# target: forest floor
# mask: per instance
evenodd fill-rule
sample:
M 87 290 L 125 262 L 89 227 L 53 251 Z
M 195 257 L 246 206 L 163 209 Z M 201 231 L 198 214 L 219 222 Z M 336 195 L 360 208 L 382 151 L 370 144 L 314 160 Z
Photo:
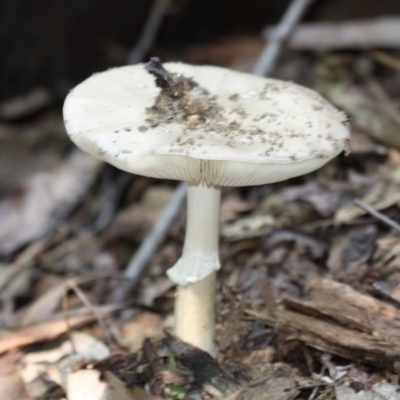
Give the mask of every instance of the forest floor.
M 181 254 L 185 225 L 184 208 L 171 227 L 165 241 L 152 258 L 128 300 L 113 303 L 113 294 L 124 283 L 123 270 L 175 191 L 176 183 L 128 175 L 73 149 L 65 133 L 59 108 L 48 108 L 18 122 L 0 123 L 0 238 L 0 398 L 10 400 L 37 399 L 156 399 L 201 399 L 308 400 L 399 399 L 400 347 L 400 180 L 400 53 L 379 51 L 292 52 L 284 52 L 274 76 L 314 88 L 351 116 L 352 150 L 349 156 L 342 155 L 315 173 L 273 185 L 223 189 L 220 250 L 222 267 L 218 275 L 217 302 L 217 356 L 216 360 L 172 336 L 174 287 L 165 272 Z M 160 55 L 172 54 L 188 63 L 204 63 L 248 70 L 263 45 L 257 37 L 232 37 L 214 45 L 195 46 L 186 50 L 158 49 Z M 106 389 L 108 397 L 99 397 Z

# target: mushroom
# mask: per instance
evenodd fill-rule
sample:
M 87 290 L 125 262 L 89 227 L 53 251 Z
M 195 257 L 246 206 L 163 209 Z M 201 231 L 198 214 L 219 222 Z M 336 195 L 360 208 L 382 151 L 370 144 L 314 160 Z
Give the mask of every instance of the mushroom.
M 155 57 L 147 64 L 115 68 L 92 76 L 72 90 L 65 101 L 64 112 L 66 128 L 73 142 L 83 150 L 125 171 L 150 177 L 186 181 L 188 185 L 187 226 L 182 256 L 166 274 L 178 285 L 175 308 L 175 334 L 181 339 L 215 355 L 214 334 L 214 307 L 216 271 L 220 268 L 218 246 L 221 187 L 260 185 L 281 181 L 314 171 L 349 147 L 349 131 L 344 113 L 339 111 L 315 92 L 294 83 L 264 78 L 211 66 L 194 66 L 181 63 L 167 63 L 163 65 Z

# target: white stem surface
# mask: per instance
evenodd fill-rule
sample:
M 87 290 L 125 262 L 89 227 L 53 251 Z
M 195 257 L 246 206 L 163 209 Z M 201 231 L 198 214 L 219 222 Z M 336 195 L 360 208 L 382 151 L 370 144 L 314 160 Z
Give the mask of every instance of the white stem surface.
M 175 304 L 175 333 L 178 338 L 209 353 L 213 358 L 216 354 L 216 350 L 214 341 L 215 327 L 215 289 L 216 273 L 214 272 L 201 281 L 183 286 L 178 286 L 177 289 Z
M 167 271 L 168 277 L 177 284 L 182 286 L 203 280 L 207 276 L 220 268 L 218 244 L 219 244 L 219 226 L 220 206 L 221 190 L 218 188 L 208 187 L 205 185 L 194 186 L 189 184 L 188 189 L 187 220 L 185 241 L 182 256 L 174 266 Z
M 219 242 L 219 221 L 221 192 L 219 188 L 214 188 L 203 185 L 195 186 L 191 184 L 188 188 L 187 220 L 185 241 L 182 256 L 175 265 L 167 272 L 170 278 L 178 285 L 175 306 L 175 333 L 180 339 L 205 351 L 214 357 L 215 353 L 214 335 L 215 327 L 215 290 L 216 272 L 220 267 L 218 246 Z

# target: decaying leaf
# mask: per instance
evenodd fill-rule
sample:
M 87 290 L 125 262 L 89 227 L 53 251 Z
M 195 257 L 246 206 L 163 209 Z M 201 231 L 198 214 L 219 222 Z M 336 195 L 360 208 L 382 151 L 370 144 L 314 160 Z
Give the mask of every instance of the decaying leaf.
M 400 387 L 386 382 L 381 382 L 376 384 L 369 390 L 362 390 L 357 392 L 351 388 L 343 385 L 335 387 L 335 392 L 338 400 L 398 400 L 400 397 Z
M 109 372 L 105 372 L 105 380 L 102 380 L 100 376 L 100 372 L 95 370 L 79 370 L 79 371 L 71 373 L 68 378 L 67 392 L 68 400 L 136 400 L 134 396 L 116 376 Z
M 333 83 L 320 82 L 317 87 L 327 98 L 354 118 L 355 124 L 361 128 L 375 139 L 387 145 L 400 148 L 400 139 L 398 132 L 400 127 L 399 122 L 392 117 L 384 108 L 382 102 L 375 98 L 363 87 L 348 83 L 341 83 L 337 82 Z
M 74 370 L 79 363 L 84 362 L 99 361 L 109 356 L 110 351 L 103 343 L 89 335 L 79 332 L 72 332 L 71 337 L 58 346 L 49 350 L 28 353 L 24 356 L 23 361 L 24 366 L 21 370 L 21 374 L 26 384 L 29 388 L 37 387 L 37 382 L 44 377 L 48 380 L 52 380 L 60 386 L 65 388 L 67 384 L 67 380 L 69 373 Z M 30 392 L 34 391 L 31 388 Z
M 342 191 L 334 188 L 333 185 L 323 187 L 314 180 L 303 185 L 292 186 L 282 190 L 283 197 L 288 201 L 302 200 L 310 203 L 319 214 L 326 217 L 331 215 L 337 208 L 341 200 L 342 195 Z
M 15 367 L 15 361 L 11 352 L 0 357 L 0 399 L 5 400 L 30 400 L 31 398 L 27 393 L 24 383 L 21 377 L 17 371 Z
M 157 219 L 160 213 L 168 202 L 173 194 L 172 188 L 167 186 L 158 186 L 156 187 L 147 189 L 147 190 L 140 202 L 134 203 L 119 212 L 116 217 L 107 230 L 107 236 L 109 239 L 119 236 L 126 236 L 130 239 L 140 240 L 147 232 Z
M 28 180 L 21 192 L 5 199 L 0 204 L 0 255 L 8 255 L 20 247 L 34 240 L 41 238 L 50 232 L 61 218 L 66 216 L 82 198 L 94 180 L 101 166 L 101 162 L 96 159 L 76 150 L 68 157 L 66 161 L 53 171 L 35 174 Z
M 327 265 L 332 275 L 335 279 L 349 281 L 356 279 L 362 274 L 365 267 L 363 267 L 372 254 L 377 234 L 376 230 L 374 226 L 368 226 L 363 228 L 353 229 L 335 237 L 329 251 L 329 256 L 327 261 Z
M 250 399 L 255 400 L 291 400 L 296 398 L 299 393 L 296 387 L 296 375 L 292 369 L 288 366 L 283 364 L 276 364 L 274 365 L 270 365 L 263 378 L 257 382 L 253 382 L 240 390 L 229 398 L 229 400 L 246 400 Z
M 373 187 L 362 199 L 364 203 L 371 206 L 377 210 L 382 210 L 395 205 L 400 202 L 400 168 L 395 168 L 386 178 L 382 177 L 383 182 Z M 349 202 L 340 208 L 336 213 L 334 219 L 336 223 L 343 223 L 348 222 L 365 214 L 365 211 L 351 202 Z
M 161 337 L 163 332 L 164 326 L 162 318 L 156 314 L 147 312 L 148 313 L 143 313 L 138 316 L 133 320 L 123 325 L 122 330 L 122 344 L 128 347 L 131 352 L 136 352 L 141 348 L 143 343 L 146 338 L 150 338 Z
M 60 302 L 65 291 L 65 285 L 60 285 L 53 288 L 39 297 L 33 302 L 19 315 L 18 322 L 20 326 L 26 326 L 45 320 L 53 315 L 54 311 L 58 309 Z
M 2 296 L 6 298 L 14 298 L 26 294 L 29 290 L 32 278 L 32 269 L 25 269 L 13 279 L 10 282 L 1 292 Z M 5 278 L 11 273 L 13 269 L 13 265 L 1 264 L 0 262 L 0 283 Z
M 377 240 L 376 245 L 377 248 L 374 255 L 374 263 L 378 263 L 383 266 L 387 269 L 399 269 L 400 245 L 400 238 L 397 236 L 391 236 L 384 237 Z
M 275 222 L 274 218 L 270 215 L 256 215 L 252 216 L 240 218 L 230 224 L 223 224 L 221 228 L 221 236 L 229 240 L 240 240 L 245 238 L 258 237 L 270 232 Z

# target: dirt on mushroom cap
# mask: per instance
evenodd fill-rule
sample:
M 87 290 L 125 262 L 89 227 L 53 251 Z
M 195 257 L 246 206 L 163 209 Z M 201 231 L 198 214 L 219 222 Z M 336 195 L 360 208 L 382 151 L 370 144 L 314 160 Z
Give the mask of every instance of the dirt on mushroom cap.
M 315 92 L 293 83 L 258 77 L 221 68 L 206 66 L 193 66 L 181 63 L 166 63 L 161 74 L 165 78 L 154 77 L 141 65 L 117 68 L 93 76 L 73 90 L 67 98 L 64 108 L 67 130 L 74 142 L 85 151 L 126 171 L 153 177 L 231 186 L 264 184 L 283 180 L 315 170 L 344 150 L 348 149 L 349 131 L 345 122 L 346 116 L 331 105 Z

